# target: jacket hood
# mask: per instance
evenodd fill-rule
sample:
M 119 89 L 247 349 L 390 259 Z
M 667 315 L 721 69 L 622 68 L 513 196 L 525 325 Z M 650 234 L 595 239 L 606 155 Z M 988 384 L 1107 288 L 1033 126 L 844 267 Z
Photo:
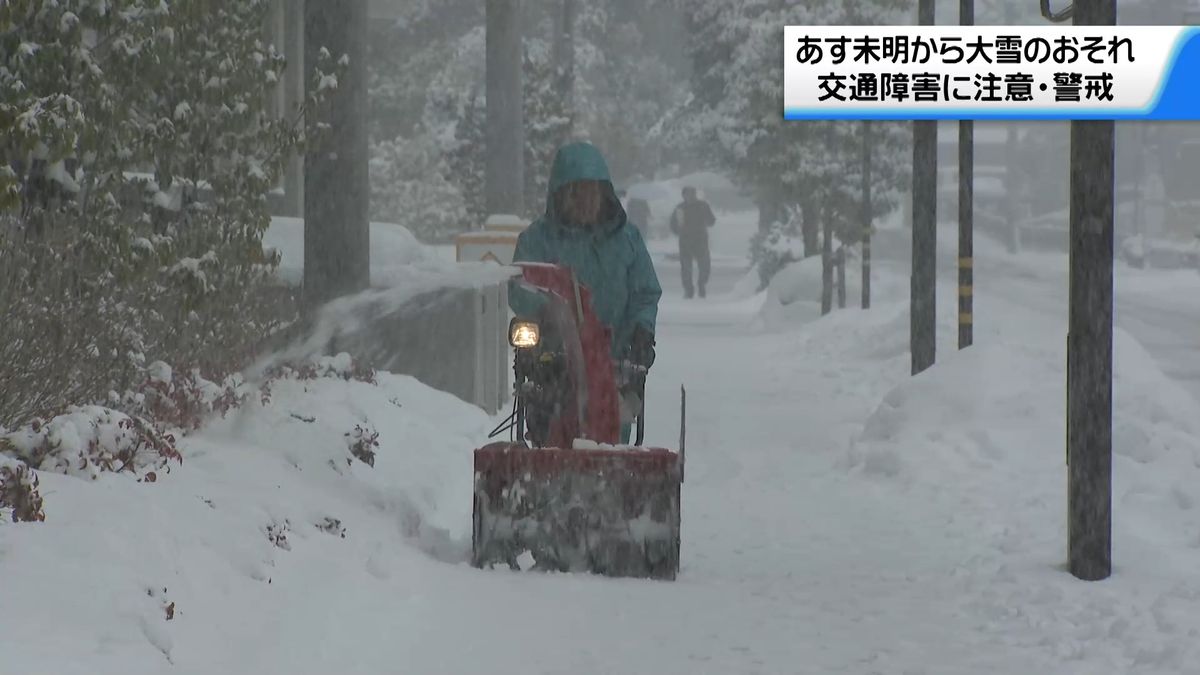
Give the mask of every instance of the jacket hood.
M 595 146 L 586 142 L 574 142 L 562 146 L 557 150 L 553 161 L 547 188 L 545 221 L 557 229 L 565 229 L 558 220 L 554 202 L 555 192 L 564 185 L 578 180 L 597 180 L 603 183 L 610 209 L 610 218 L 597 229 L 611 235 L 626 224 L 627 216 L 621 202 L 616 196 L 608 166 L 603 156 Z

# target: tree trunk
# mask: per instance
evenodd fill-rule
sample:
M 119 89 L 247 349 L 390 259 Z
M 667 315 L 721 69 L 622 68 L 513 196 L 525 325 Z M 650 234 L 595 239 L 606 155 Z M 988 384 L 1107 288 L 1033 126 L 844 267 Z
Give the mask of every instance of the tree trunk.
M 284 54 L 289 64 L 303 63 L 304 55 L 303 41 L 305 21 L 303 3 L 288 2 L 283 4 L 285 26 L 284 31 Z M 304 158 L 299 152 L 294 152 L 289 155 L 284 174 L 285 214 L 294 217 L 304 217 Z M 299 106 L 303 104 L 305 84 L 304 74 L 306 70 L 302 68 L 287 68 L 284 72 L 284 116 L 291 117 Z
M 802 203 L 802 222 L 801 226 L 805 258 L 819 254 L 820 240 L 820 224 L 814 199 L 808 196 Z
M 757 199 L 758 213 L 758 228 L 760 232 L 767 232 L 774 223 L 781 220 L 781 207 L 776 190 L 769 188 L 761 188 Z
M 839 247 L 836 257 L 837 267 L 837 289 L 838 305 L 839 309 L 845 309 L 846 305 L 847 292 L 846 285 L 846 250 L 844 244 Z
M 832 247 L 833 233 L 832 220 L 826 209 L 822 212 L 823 228 L 822 257 L 822 315 L 829 314 L 832 308 L 833 286 L 833 260 Z
M 1075 577 L 1085 580 L 1102 580 L 1111 574 L 1112 384 L 1114 121 L 1075 121 L 1071 123 L 1070 273 L 1067 372 L 1067 412 L 1069 569 Z M 1116 25 L 1116 0 L 1075 0 L 1074 25 Z
M 574 105 L 575 73 L 575 41 L 574 36 L 577 11 L 577 0 L 562 0 L 558 29 L 554 45 L 554 57 L 557 70 L 556 77 L 556 91 L 568 116 L 568 122 L 559 143 L 565 143 L 573 136 L 576 116 Z
M 311 309 L 338 297 L 365 289 L 369 286 L 369 198 L 365 40 L 367 17 L 366 0 L 328 0 L 305 3 L 305 71 L 310 73 L 317 67 L 319 52 L 323 47 L 336 57 L 345 54 L 349 60 L 347 72 L 339 79 L 338 87 L 329 93 L 329 101 L 323 112 L 327 117 L 318 121 L 329 124 L 329 132 L 306 151 L 304 177 L 304 271 L 303 294 L 305 307 Z
M 523 109 L 521 13 L 519 0 L 489 0 L 486 4 L 486 191 L 485 201 L 488 214 L 524 216 L 524 148 L 525 142 Z

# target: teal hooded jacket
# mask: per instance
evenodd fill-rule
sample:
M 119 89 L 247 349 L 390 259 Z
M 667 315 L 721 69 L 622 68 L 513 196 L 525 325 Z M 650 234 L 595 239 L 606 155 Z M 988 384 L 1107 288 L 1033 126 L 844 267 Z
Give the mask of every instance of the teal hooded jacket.
M 577 142 L 561 146 L 555 155 L 548 184 L 545 212 L 519 236 L 514 255 L 514 262 L 536 262 L 560 264 L 573 269 L 582 284 L 591 290 L 593 307 L 599 319 L 612 333 L 612 355 L 617 359 L 625 353 L 636 326 L 640 325 L 653 334 L 656 328 L 657 310 L 662 290 L 645 243 L 636 225 L 628 222 L 626 213 L 615 196 L 607 163 L 597 148 L 589 143 Z M 557 221 L 553 195 L 563 185 L 578 180 L 598 180 L 606 183 L 606 191 L 613 204 L 608 221 L 593 228 L 570 228 Z M 520 287 L 517 280 L 509 288 L 509 305 L 517 316 L 534 316 L 543 301 L 541 295 Z

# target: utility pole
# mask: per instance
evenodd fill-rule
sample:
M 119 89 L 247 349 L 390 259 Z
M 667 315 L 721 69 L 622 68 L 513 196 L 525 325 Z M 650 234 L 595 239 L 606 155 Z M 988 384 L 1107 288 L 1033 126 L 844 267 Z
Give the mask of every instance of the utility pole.
M 973 214 L 974 124 L 972 120 L 959 120 L 958 160 L 959 168 L 958 214 L 959 218 L 958 243 L 958 344 L 960 350 L 973 344 Z M 960 25 L 973 26 L 975 22 L 974 13 L 974 0 L 960 0 Z
M 338 80 L 338 86 L 327 94 L 327 104 L 311 114 L 330 127 L 315 145 L 309 146 L 304 159 L 304 266 L 303 295 L 305 308 L 311 309 L 338 297 L 365 289 L 369 286 L 369 208 L 368 149 L 366 119 L 367 103 L 365 38 L 367 26 L 367 0 L 323 0 L 304 3 L 304 71 L 311 74 L 318 66 L 320 51 L 324 47 L 337 59 L 348 57 L 347 70 Z M 314 87 L 314 82 L 306 81 L 306 87 Z
M 936 348 L 936 265 L 937 201 L 937 120 L 919 120 L 913 122 L 913 159 L 912 198 L 913 202 L 912 263 L 910 282 L 910 346 L 913 376 L 934 365 Z M 918 17 L 920 25 L 935 25 L 934 0 L 919 0 Z
M 871 242 L 873 223 L 871 189 L 872 178 L 871 173 L 872 156 L 871 147 L 871 120 L 863 120 L 862 125 L 862 166 L 861 170 L 862 186 L 862 209 L 861 218 L 863 230 L 862 235 L 862 260 L 861 305 L 863 309 L 868 309 L 870 305 L 871 277 Z
M 1067 378 L 1068 400 L 1067 440 L 1069 464 L 1069 553 L 1071 573 L 1082 580 L 1101 580 L 1111 575 L 1112 365 L 1114 214 L 1114 121 L 1072 121 L 1071 126 L 1070 295 Z M 1116 0 L 1075 0 L 1074 25 L 1116 25 Z
M 486 207 L 489 215 L 506 215 L 523 216 L 524 166 L 524 133 L 522 67 L 522 44 L 520 0 L 486 0 L 486 172 L 485 177 Z
M 1071 121 L 1071 158 L 1069 314 L 1067 356 L 1068 555 L 1070 572 L 1079 579 L 1091 581 L 1107 579 L 1111 573 L 1112 453 L 1112 374 L 1115 122 L 1109 120 Z M 1075 26 L 1116 26 L 1116 0 L 1076 0 L 1071 7 L 1057 14 L 1050 11 L 1048 0 L 1041 0 L 1042 16 L 1059 23 L 1073 17 Z
M 1009 253 L 1014 255 L 1020 253 L 1020 233 L 1017 210 L 1018 198 L 1018 181 L 1016 175 L 1017 153 L 1019 138 L 1019 130 L 1016 122 L 1010 121 L 1006 124 L 1006 140 L 1004 149 L 1005 167 L 1005 175 L 1004 182 L 1005 190 L 1004 211 L 1006 226 L 1007 248 Z M 1010 2 L 1005 7 L 1005 19 L 1008 24 L 1013 24 L 1016 16 L 1014 4 Z

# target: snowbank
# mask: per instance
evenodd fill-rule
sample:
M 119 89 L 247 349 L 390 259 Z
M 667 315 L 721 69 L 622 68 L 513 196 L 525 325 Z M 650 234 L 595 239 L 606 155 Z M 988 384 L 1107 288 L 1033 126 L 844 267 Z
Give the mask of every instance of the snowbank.
M 823 281 L 823 264 L 821 256 L 812 256 L 787 265 L 773 277 L 766 292 L 766 299 L 758 316 L 759 325 L 768 328 L 779 328 L 806 323 L 820 318 Z M 861 260 L 858 250 L 853 247 L 846 247 L 846 309 L 860 308 L 862 283 Z M 872 271 L 872 304 L 893 302 L 906 297 L 905 290 L 896 284 L 895 278 Z M 837 311 L 836 266 L 834 272 L 833 306 Z
M 46 522 L 0 526 L 0 600 L 0 635 L 4 635 L 4 673 L 162 673 L 174 667 L 185 672 L 347 672 L 332 652 L 323 663 L 303 663 L 293 648 L 264 648 L 282 631 L 305 635 L 303 626 L 336 611 L 340 593 L 370 593 L 393 576 L 419 579 L 425 561 L 463 562 L 469 550 L 471 451 L 486 434 L 489 420 L 478 410 L 406 377 L 379 374 L 377 385 L 338 378 L 276 380 L 267 405 L 251 399 L 240 411 L 179 443 L 184 464 L 154 483 L 140 483 L 128 474 L 103 473 L 93 480 L 40 471 Z M 350 450 L 358 428 L 379 433 L 373 468 L 353 458 Z M 371 624 L 347 613 L 337 623 L 349 630 L 372 631 Z
M 1194 665 L 1198 651 L 1200 582 L 1193 575 L 1200 563 L 1200 432 L 1194 400 L 1161 372 L 1149 354 L 1129 335 L 1118 330 L 1114 346 L 1113 508 L 1114 576 L 1110 583 L 1084 587 L 1059 568 L 1065 554 L 1066 467 L 1065 462 L 1065 343 L 1061 323 L 989 298 L 989 311 L 1004 315 L 1003 325 L 967 351 L 940 351 L 937 366 L 892 388 L 852 438 L 842 466 L 896 500 L 927 502 L 930 528 L 938 528 L 965 550 L 947 554 L 964 556 L 960 575 L 946 580 L 949 591 L 972 596 L 972 611 L 1037 627 L 1052 625 L 1069 638 L 1041 645 L 1057 650 L 1066 662 L 1081 658 L 1114 664 L 1115 672 L 1184 672 Z M 1013 646 L 1034 646 L 1012 641 L 997 628 L 995 638 Z M 908 343 L 898 324 L 886 332 Z M 858 349 L 862 342 L 852 335 L 846 349 Z M 899 351 L 892 360 L 907 363 L 907 351 Z
M 759 294 L 759 286 L 761 282 L 757 266 L 752 266 L 749 270 L 742 275 L 735 283 L 729 294 L 729 298 L 733 300 L 744 300 L 755 296 Z
M 433 247 L 423 244 L 402 225 L 372 222 L 370 226 L 370 248 L 371 282 L 376 285 L 393 286 L 401 284 L 425 270 L 440 269 L 453 262 Z M 298 284 L 302 281 L 304 264 L 304 222 L 302 218 L 274 217 L 263 238 L 263 246 L 278 251 L 282 258 L 277 272 L 286 283 Z

